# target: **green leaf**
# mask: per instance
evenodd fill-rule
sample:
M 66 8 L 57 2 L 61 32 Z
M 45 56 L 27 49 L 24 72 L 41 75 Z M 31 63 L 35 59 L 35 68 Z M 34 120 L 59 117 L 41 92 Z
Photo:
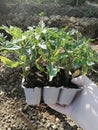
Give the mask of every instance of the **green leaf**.
M 72 75 L 74 77 L 76 77 L 80 75 L 81 71 L 79 69 L 75 71 Z
M 42 19 L 39 23 L 39 27 L 40 25 L 41 29 L 44 29 L 45 28 L 45 24 Z
M 53 77 L 55 77 L 58 71 L 58 68 L 54 68 L 52 64 L 48 65 L 47 67 L 49 74 L 49 81 L 52 81 Z
M 19 62 L 14 62 L 11 60 L 5 57 L 1 56 L 0 55 L 0 59 L 3 63 L 5 65 L 8 67 L 13 68 L 17 67 L 19 64 Z
M 44 43 L 40 44 L 40 43 L 37 45 L 43 49 L 47 49 L 47 47 Z
M 87 65 L 90 66 L 94 65 L 95 63 L 91 61 L 92 62 L 87 62 Z
M 27 56 L 23 55 L 21 56 L 20 57 L 21 61 L 25 62 L 26 61 L 26 57 Z
M 21 48 L 22 47 L 16 46 L 12 46 L 14 47 L 3 47 L 1 48 L 7 50 L 12 51 L 10 50 L 14 51 L 12 50 L 17 50 Z
M 84 75 L 87 74 L 88 68 L 86 64 L 85 63 L 82 67 L 82 72 Z

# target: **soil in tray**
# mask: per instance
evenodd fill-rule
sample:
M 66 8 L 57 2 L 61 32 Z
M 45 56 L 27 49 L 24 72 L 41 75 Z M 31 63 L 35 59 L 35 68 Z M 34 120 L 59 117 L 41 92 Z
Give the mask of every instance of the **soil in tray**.
M 28 89 L 28 86 L 30 88 L 34 88 L 36 85 L 36 87 L 51 86 L 59 87 L 63 86 L 67 86 L 66 82 L 66 78 L 65 74 L 64 69 L 59 69 L 61 70 L 57 73 L 57 77 L 56 75 L 50 83 L 49 80 L 47 79 L 49 79 L 46 73 L 44 72 L 42 72 L 39 70 L 34 66 L 31 71 L 31 72 L 28 76 L 27 80 L 24 82 L 24 87 L 25 85 Z M 67 87 L 76 88 L 77 88 L 77 86 L 71 83 L 67 85 L 69 86 Z M 71 76 L 70 78 L 69 82 L 71 80 Z

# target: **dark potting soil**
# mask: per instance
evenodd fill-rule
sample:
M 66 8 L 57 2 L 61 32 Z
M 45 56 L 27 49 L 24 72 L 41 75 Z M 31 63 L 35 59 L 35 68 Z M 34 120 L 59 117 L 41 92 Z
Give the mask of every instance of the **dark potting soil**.
M 26 81 L 25 79 L 24 86 L 28 88 L 41 87 L 44 85 L 47 79 L 45 73 L 44 72 L 40 72 L 40 70 L 39 70 L 35 67 L 34 66 L 31 70 L 31 72 L 28 76 Z
M 66 81 L 66 78 L 64 69 L 60 69 L 60 70 L 57 74 L 52 80 L 53 81 L 49 82 L 49 79 L 46 73 L 44 72 L 42 72 L 39 70 L 34 66 L 31 71 L 31 72 L 28 76 L 27 80 L 24 82 L 24 86 L 28 88 L 40 87 L 47 86 L 53 87 L 51 86 L 59 87 L 64 86 L 72 88 L 78 88 L 78 86 L 75 86 L 77 85 L 71 83 L 71 76 L 68 84 Z

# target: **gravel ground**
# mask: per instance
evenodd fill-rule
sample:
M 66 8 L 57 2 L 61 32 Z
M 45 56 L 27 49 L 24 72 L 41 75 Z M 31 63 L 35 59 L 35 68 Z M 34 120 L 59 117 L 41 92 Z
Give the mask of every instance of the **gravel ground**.
M 17 111 L 21 108 L 26 117 L 27 117 L 32 124 L 34 126 L 35 130 L 83 130 L 75 124 L 68 116 L 61 114 L 51 109 L 46 105 L 43 103 L 42 103 L 38 106 L 27 106 L 25 102 L 24 92 L 20 86 L 21 80 L 20 69 L 15 70 L 14 68 L 13 70 L 11 69 L 5 68 L 4 66 L 0 65 L 0 130 L 30 130 L 30 129 L 21 117 L 19 112 Z

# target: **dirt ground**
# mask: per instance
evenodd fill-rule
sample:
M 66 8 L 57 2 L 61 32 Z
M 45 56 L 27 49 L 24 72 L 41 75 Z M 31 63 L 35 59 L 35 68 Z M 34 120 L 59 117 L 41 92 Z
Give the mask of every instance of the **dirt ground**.
M 98 36 L 98 4 L 87 2 L 83 4 L 80 6 L 72 6 L 68 4 L 64 4 L 60 3 L 61 4 L 53 3 L 48 3 L 48 4 L 45 2 L 41 3 L 29 2 L 21 2 L 19 3 L 14 1 L 14 0 L 10 0 L 8 1 L 1 5 L 3 6 L 0 5 L 0 25 L 5 25 L 9 26 L 12 25 L 20 27 L 23 29 L 27 29 L 28 26 L 33 26 L 37 25 L 40 20 L 40 19 L 44 18 L 43 19 L 47 26 L 51 27 L 63 27 L 67 26 L 70 28 L 75 28 L 82 32 L 84 35 L 89 36 L 95 38 Z M 41 17 L 42 15 L 43 17 Z

